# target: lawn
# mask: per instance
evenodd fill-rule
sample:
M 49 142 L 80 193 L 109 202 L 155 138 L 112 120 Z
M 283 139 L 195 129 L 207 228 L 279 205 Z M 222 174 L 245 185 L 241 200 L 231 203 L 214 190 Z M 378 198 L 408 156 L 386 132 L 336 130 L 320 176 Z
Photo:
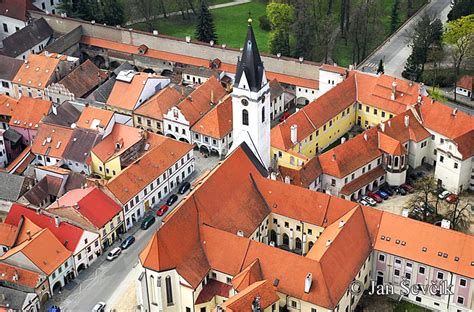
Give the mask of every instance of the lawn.
M 242 47 L 247 28 L 247 22 L 249 11 L 254 21 L 254 32 L 261 52 L 269 52 L 268 43 L 269 33 L 260 29 L 258 21 L 259 17 L 265 15 L 265 4 L 257 2 L 252 2 L 244 4 L 212 10 L 214 18 L 219 44 L 225 44 L 229 47 L 238 48 Z M 162 34 L 183 38 L 189 35 L 195 38 L 194 34 L 196 21 L 195 17 L 184 21 L 181 16 L 171 16 L 166 19 L 162 18 L 155 21 L 155 28 Z M 146 30 L 145 24 L 139 23 L 131 26 L 135 29 Z
M 395 306 L 393 310 L 393 312 L 429 312 L 430 310 L 423 308 L 409 302 L 403 300 L 398 303 Z

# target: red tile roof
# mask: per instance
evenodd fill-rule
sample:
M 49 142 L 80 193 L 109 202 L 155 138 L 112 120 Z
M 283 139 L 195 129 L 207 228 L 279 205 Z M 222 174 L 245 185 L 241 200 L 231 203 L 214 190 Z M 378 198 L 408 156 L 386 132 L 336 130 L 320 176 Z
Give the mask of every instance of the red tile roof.
M 387 135 L 382 132 L 378 132 L 378 137 L 379 149 L 380 149 L 384 152 L 389 154 L 399 156 L 407 154 L 407 151 L 403 145 L 397 140 Z
M 38 9 L 33 5 L 31 0 L 2 0 L 0 3 L 0 15 L 6 16 L 15 19 L 20 20 L 24 22 L 27 22 L 29 18 L 28 10 L 38 11 Z
M 65 208 L 71 208 L 84 217 L 92 224 L 99 229 L 105 226 L 109 222 L 118 214 L 121 212 L 122 208 L 114 201 L 97 187 L 90 187 L 83 189 L 77 189 L 69 191 L 49 206 L 47 210 L 55 214 L 55 211 Z
M 229 293 L 232 288 L 232 286 L 216 280 L 212 279 L 211 279 L 202 289 L 197 298 L 194 304 L 196 305 L 209 302 L 210 301 L 216 296 L 219 296 L 225 298 L 229 298 Z
M 0 115 L 9 116 L 11 117 L 19 101 L 15 99 L 4 94 L 0 94 Z
M 385 170 L 380 165 L 372 170 L 369 171 L 348 183 L 343 186 L 340 191 L 341 194 L 348 195 L 348 196 L 357 191 L 368 184 L 372 182 L 380 177 L 385 175 Z
M 53 157 L 61 160 L 68 144 L 72 138 L 73 134 L 73 129 L 59 126 L 41 123 L 39 126 L 38 131 L 32 146 L 32 153 L 36 155 L 40 155 Z
M 470 278 L 474 278 L 474 267 L 472 264 L 474 257 L 474 236 L 455 231 L 442 228 L 431 224 L 418 221 L 386 212 L 384 212 L 381 221 L 375 245 L 376 250 L 408 259 Z M 458 256 L 458 261 L 454 260 Z M 388 236 L 391 240 L 387 240 Z
M 291 184 L 304 187 L 304 188 L 308 188 L 322 173 L 322 169 L 318 157 L 314 157 L 306 162 L 304 164 L 301 168 L 297 169 L 293 169 L 284 167 L 279 165 L 279 170 L 281 174 L 283 181 L 287 175 L 290 179 Z
M 0 223 L 0 245 L 5 245 L 3 246 L 11 247 L 14 245 L 16 236 L 17 236 L 17 231 L 18 229 L 16 225 L 13 225 L 5 223 Z
M 18 226 L 22 216 L 27 218 L 42 229 L 47 228 L 53 233 L 60 243 L 65 244 L 66 240 L 68 242 L 66 246 L 69 251 L 74 251 L 80 241 L 83 231 L 82 229 L 66 222 L 60 222 L 59 227 L 56 227 L 54 218 L 46 215 L 42 213 L 38 214 L 34 209 L 28 208 L 19 204 L 13 204 L 4 223 L 6 223 Z
M 41 120 L 42 120 L 44 116 L 48 115 L 50 110 L 53 104 L 49 101 L 35 98 L 31 98 L 26 96 L 22 96 L 18 101 L 18 103 L 12 115 L 11 119 L 9 123 L 10 126 L 33 129 L 37 129 Z
M 75 95 L 75 97 L 80 98 L 86 95 L 99 85 L 107 78 L 107 74 L 99 69 L 93 62 L 88 59 L 76 68 L 64 78 L 57 83 L 62 85 L 69 91 Z
M 462 159 L 464 160 L 473 156 L 474 154 L 474 129 L 460 136 L 455 138 L 454 141 L 458 147 L 458 151 L 462 154 Z
M 269 308 L 273 304 L 279 302 L 279 297 L 277 293 L 275 288 L 270 281 L 266 280 L 254 283 L 230 298 L 230 299 L 221 304 L 221 307 L 227 312 L 246 312 L 251 311 L 254 300 L 258 297 L 260 298 L 260 306 L 262 310 Z
M 419 142 L 426 139 L 431 137 L 431 133 L 425 129 L 411 109 L 399 114 L 392 118 L 384 122 L 383 133 L 400 142 L 403 144 L 410 140 L 415 142 Z M 406 119 L 409 122 L 407 127 L 405 123 Z M 379 126 L 379 131 L 381 131 L 383 127 Z
M 232 278 L 232 282 L 233 288 L 239 292 L 254 283 L 262 280 L 263 277 L 259 260 L 257 259 Z
M 25 287 L 32 288 L 36 288 L 40 285 L 40 281 L 45 278 L 42 274 L 35 272 L 19 267 L 11 265 L 6 263 L 0 262 L 0 282 L 14 283 Z M 16 275 L 18 278 L 15 282 L 14 278 Z
M 201 119 L 197 121 L 191 129 L 194 132 L 207 136 L 218 139 L 222 139 L 232 131 L 232 99 L 229 94 L 221 102 L 214 107 L 205 115 Z
M 463 75 L 458 81 L 456 85 L 456 87 L 458 87 L 469 90 L 473 91 L 474 89 L 474 77 L 470 75 Z
M 4 255 L 0 256 L 0 260 L 5 260 L 18 253 L 22 253 L 44 273 L 47 275 L 51 274 L 69 258 L 70 258 L 72 253 L 65 248 L 47 227 L 36 234 L 29 240 L 25 241 L 19 245 L 9 250 Z
M 115 107 L 122 109 L 129 110 L 133 110 L 138 103 L 144 89 L 145 85 L 149 79 L 157 79 L 161 77 L 149 74 L 141 72 L 143 73 L 137 73 L 133 77 L 132 82 L 127 82 L 116 80 L 110 95 L 107 100 L 106 104 L 110 106 Z
M 159 120 L 163 120 L 163 115 L 167 113 L 169 109 L 176 105 L 183 99 L 183 95 L 173 86 L 168 86 L 150 98 L 142 105 L 135 110 L 134 114 L 145 116 L 152 119 Z
M 110 134 L 94 147 L 91 152 L 97 156 L 99 160 L 105 163 L 106 162 L 114 157 L 120 155 L 131 147 L 139 142 L 143 139 L 143 130 L 129 126 L 117 123 L 115 123 L 112 130 Z M 120 148 L 117 148 L 117 144 L 119 144 Z

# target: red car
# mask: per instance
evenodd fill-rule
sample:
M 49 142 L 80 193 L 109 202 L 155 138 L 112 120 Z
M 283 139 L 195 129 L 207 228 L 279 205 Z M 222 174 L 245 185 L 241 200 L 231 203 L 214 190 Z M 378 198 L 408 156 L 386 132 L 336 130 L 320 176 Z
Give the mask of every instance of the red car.
M 167 205 L 162 205 L 157 211 L 157 213 L 156 211 L 157 216 L 161 216 L 165 214 L 169 208 Z
M 282 115 L 280 116 L 279 121 L 282 122 L 288 118 L 290 117 L 290 116 L 289 112 L 285 111 L 284 111 Z
M 378 203 L 382 203 L 383 202 L 383 198 L 377 194 L 373 192 L 370 192 L 366 195 L 373 199 Z
M 452 194 L 450 195 L 446 198 L 446 201 L 449 203 L 456 203 L 458 200 L 458 196 L 454 194 Z
M 414 189 L 411 185 L 407 184 L 402 184 L 400 187 L 404 189 L 405 191 L 409 193 L 413 193 Z

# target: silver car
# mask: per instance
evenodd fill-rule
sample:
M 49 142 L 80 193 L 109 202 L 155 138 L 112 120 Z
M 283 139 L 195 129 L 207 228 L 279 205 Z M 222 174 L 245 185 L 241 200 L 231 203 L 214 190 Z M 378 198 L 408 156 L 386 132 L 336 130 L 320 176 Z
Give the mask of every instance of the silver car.
M 118 257 L 121 253 L 121 248 L 117 247 L 113 249 L 108 253 L 106 260 L 111 261 Z

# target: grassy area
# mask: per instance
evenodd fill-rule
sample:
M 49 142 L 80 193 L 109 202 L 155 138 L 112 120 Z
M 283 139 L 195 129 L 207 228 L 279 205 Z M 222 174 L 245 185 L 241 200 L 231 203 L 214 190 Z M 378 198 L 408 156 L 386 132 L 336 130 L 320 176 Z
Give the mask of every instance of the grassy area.
M 366 52 L 369 53 L 378 46 L 390 35 L 391 13 L 395 0 L 381 0 L 380 6 L 382 10 L 382 16 L 381 21 L 382 23 L 380 31 L 371 33 L 370 35 L 371 41 Z M 352 56 L 352 51 L 353 49 L 351 44 L 348 40 L 347 45 L 344 38 L 338 37 L 333 52 L 333 59 L 338 64 L 346 67 L 353 63 Z M 401 0 L 400 3 L 401 3 L 399 12 L 400 21 L 399 25 L 402 25 L 407 19 L 406 10 L 407 0 Z M 426 0 L 413 0 L 413 6 L 415 11 L 428 1 Z
M 212 10 L 214 18 L 219 44 L 226 44 L 228 47 L 239 48 L 243 45 L 244 38 L 247 28 L 248 13 L 251 12 L 254 23 L 254 32 L 261 52 L 269 52 L 268 43 L 269 33 L 260 29 L 258 22 L 258 18 L 265 14 L 265 4 L 256 2 L 252 2 L 245 4 Z M 195 38 L 194 34 L 196 21 L 195 17 L 184 21 L 181 16 L 172 16 L 165 19 L 159 19 L 155 21 L 155 27 L 160 33 L 183 38 L 189 35 Z M 146 30 L 144 23 L 139 23 L 131 26 L 136 29 Z M 213 0 L 216 1 L 229 2 L 221 0 Z
M 427 312 L 432 311 L 413 304 L 406 301 L 402 300 L 395 306 L 393 312 Z

